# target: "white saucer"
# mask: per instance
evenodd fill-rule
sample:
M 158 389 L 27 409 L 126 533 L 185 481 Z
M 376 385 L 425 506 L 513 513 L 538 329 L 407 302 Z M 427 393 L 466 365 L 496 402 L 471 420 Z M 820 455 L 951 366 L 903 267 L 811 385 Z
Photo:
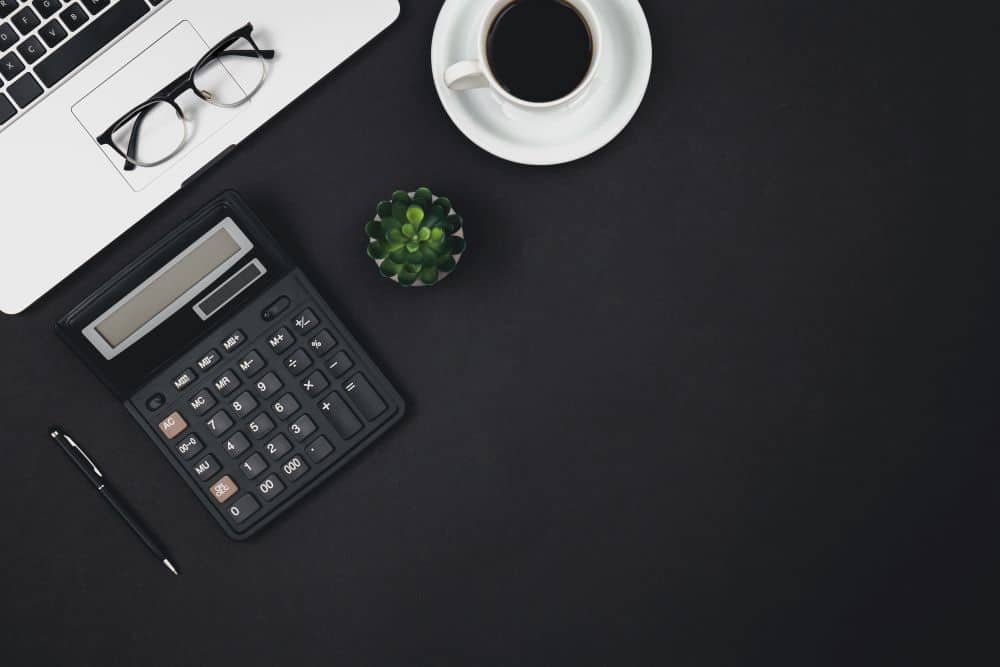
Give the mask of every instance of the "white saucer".
M 595 81 L 582 99 L 571 109 L 558 113 L 511 111 L 502 106 L 489 89 L 453 91 L 443 83 L 446 67 L 463 60 L 475 59 L 477 51 L 476 26 L 485 7 L 481 0 L 446 0 L 438 17 L 432 41 L 431 61 L 434 83 L 443 106 L 457 127 L 473 142 L 485 150 L 506 160 L 529 165 L 554 165 L 579 159 L 605 146 L 624 129 L 637 111 L 647 89 L 652 66 L 652 43 L 648 23 L 638 0 L 590 0 L 602 23 L 605 48 Z

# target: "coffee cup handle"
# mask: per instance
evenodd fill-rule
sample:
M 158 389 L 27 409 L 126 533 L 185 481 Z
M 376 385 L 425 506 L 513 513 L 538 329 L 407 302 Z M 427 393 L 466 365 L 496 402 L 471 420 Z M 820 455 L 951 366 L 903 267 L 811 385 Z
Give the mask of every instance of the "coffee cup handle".
M 460 61 L 449 67 L 445 72 L 444 78 L 446 84 L 450 89 L 458 91 L 488 87 L 489 84 L 483 72 L 480 62 L 478 60 Z

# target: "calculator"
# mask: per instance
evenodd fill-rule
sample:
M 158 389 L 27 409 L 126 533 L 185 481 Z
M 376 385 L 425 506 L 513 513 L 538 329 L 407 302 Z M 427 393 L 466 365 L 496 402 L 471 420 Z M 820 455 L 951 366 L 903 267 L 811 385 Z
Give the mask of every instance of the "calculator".
M 227 534 L 237 541 L 251 537 L 355 458 L 403 417 L 405 406 L 401 397 L 300 269 L 287 256 L 238 194 L 230 190 L 211 202 L 84 301 L 57 324 L 60 335 L 112 391 Z

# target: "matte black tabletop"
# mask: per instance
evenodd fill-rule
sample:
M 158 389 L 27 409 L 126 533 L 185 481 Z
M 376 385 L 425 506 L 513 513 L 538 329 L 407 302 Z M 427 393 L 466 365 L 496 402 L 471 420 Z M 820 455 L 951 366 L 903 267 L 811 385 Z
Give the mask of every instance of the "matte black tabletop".
M 3 535 L 0 550 L 0 662 L 11 665 L 555 665 L 912 664 L 919 658 L 949 656 L 949 664 L 982 664 L 997 613 L 972 616 L 998 557 L 996 466 L 984 462 L 997 441 L 996 219 L 969 209 L 970 197 L 945 195 L 956 174 L 950 149 L 975 137 L 944 119 L 949 106 L 975 104 L 978 93 L 951 91 L 951 72 L 935 59 L 937 17 L 865 3 L 643 2 L 654 34 L 654 69 L 648 96 L 631 125 L 605 150 L 568 165 L 538 169 L 507 163 L 476 148 L 451 124 L 435 93 L 429 65 L 430 38 L 440 2 L 406 0 L 400 21 L 190 188 L 181 192 L 21 317 L 0 319 Z M 59 317 L 210 197 L 229 186 L 240 190 L 406 396 L 407 419 L 347 470 L 250 543 L 230 542 L 125 411 L 57 338 L 52 327 Z M 424 185 L 451 197 L 465 219 L 469 250 L 454 276 L 432 289 L 406 290 L 380 279 L 366 255 L 362 224 L 394 189 Z M 79 438 L 167 545 L 183 576 L 173 578 L 140 545 L 45 434 L 55 421 Z

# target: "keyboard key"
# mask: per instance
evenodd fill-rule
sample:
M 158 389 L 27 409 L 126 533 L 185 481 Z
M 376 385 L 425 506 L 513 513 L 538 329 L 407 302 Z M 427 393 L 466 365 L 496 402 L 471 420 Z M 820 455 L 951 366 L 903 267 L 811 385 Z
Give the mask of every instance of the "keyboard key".
M 268 343 L 272 350 L 277 353 L 282 353 L 294 344 L 294 336 L 285 328 L 281 328 L 269 336 Z
M 174 445 L 179 456 L 184 460 L 189 460 L 198 454 L 203 448 L 201 441 L 195 435 L 191 435 Z
M 56 46 L 64 40 L 68 35 L 67 31 L 63 28 L 59 21 L 54 19 L 44 26 L 39 33 L 43 40 L 50 48 Z
M 222 358 L 216 350 L 211 350 L 198 360 L 197 365 L 200 371 L 204 372 L 216 364 Z
M 34 7 L 43 18 L 48 18 L 61 8 L 61 0 L 34 0 L 33 3 Z
M 340 378 L 350 370 L 354 365 L 352 360 L 346 352 L 341 351 L 328 360 L 327 367 L 331 372 L 335 378 Z
M 300 383 L 307 394 L 314 395 L 319 393 L 329 387 L 329 383 L 325 376 L 320 371 L 315 371 L 305 380 Z
M 243 392 L 231 403 L 231 407 L 238 418 L 247 415 L 257 407 L 258 403 L 249 392 Z
M 279 494 L 286 488 L 277 476 L 272 474 L 257 485 L 257 488 L 260 494 L 265 500 L 269 501 Z
M 233 371 L 229 370 L 215 380 L 214 385 L 215 389 L 224 397 L 229 395 L 235 391 L 241 384 Z
M 264 437 L 274 429 L 274 423 L 266 414 L 262 413 L 248 423 L 247 428 L 255 439 L 260 439 Z
M 73 3 L 65 10 L 59 16 L 69 29 L 74 32 L 84 25 L 89 20 L 89 16 L 85 13 L 78 3 Z
M 82 0 L 83 3 L 92 14 L 96 14 L 105 8 L 110 4 L 110 0 Z
M 280 434 L 275 437 L 265 444 L 265 450 L 268 456 L 273 460 L 277 460 L 283 457 L 292 450 L 292 446 L 285 436 Z
M 40 20 L 36 13 L 29 7 L 25 7 L 12 17 L 11 21 L 23 35 L 27 35 L 40 25 Z
M 11 14 L 15 10 L 18 5 L 18 0 L 0 0 L 0 18 L 5 18 Z
M 299 410 L 300 406 L 297 400 L 290 394 L 285 394 L 272 405 L 272 409 L 280 420 L 285 420 Z
M 309 341 L 308 346 L 317 356 L 322 356 L 330 352 L 336 345 L 336 341 L 328 330 L 324 330 L 317 334 Z
M 369 421 L 373 420 L 384 412 L 388 407 L 363 375 L 358 374 L 344 384 L 344 389 L 354 404 Z
M 9 23 L 0 24 L 0 53 L 4 52 L 15 45 L 20 40 L 20 36 L 18 34 Z
M 334 452 L 334 448 L 325 437 L 320 437 L 306 448 L 305 453 L 313 463 L 318 463 Z
M 40 40 L 36 36 L 31 36 L 19 45 L 18 44 L 17 50 L 27 64 L 32 64 L 42 57 L 46 51 Z
M 23 63 L 14 51 L 0 58 L 0 73 L 6 81 L 11 81 L 21 73 L 25 68 Z
M 234 332 L 225 340 L 221 344 L 225 352 L 230 352 L 242 344 L 246 339 L 245 335 L 242 331 L 238 330 Z
M 221 504 L 227 500 L 240 489 L 228 475 L 221 478 L 209 488 L 213 497 Z
M 219 436 L 226 432 L 230 428 L 234 425 L 233 421 L 225 411 L 219 411 L 206 421 L 206 426 L 212 435 Z
M 285 366 L 293 376 L 301 375 L 312 363 L 311 359 L 305 351 L 300 348 L 285 360 Z
M 319 407 L 321 411 L 343 438 L 348 439 L 360 431 L 362 427 L 362 423 L 355 415 L 338 393 L 334 392 L 320 402 Z
M 283 386 L 281 382 L 275 374 L 271 372 L 262 377 L 254 386 L 259 395 L 263 398 L 269 398 L 279 391 Z
M 265 364 L 259 353 L 255 349 L 245 357 L 239 363 L 240 372 L 247 378 L 251 378 L 263 369 Z
M 282 314 L 291 304 L 290 298 L 283 296 L 266 308 L 261 314 L 261 318 L 265 321 L 269 322 L 274 320 Z
M 228 455 L 233 458 L 237 458 L 252 446 L 249 440 L 242 432 L 236 432 L 230 436 L 224 444 L 224 448 Z
M 208 455 L 193 466 L 193 470 L 200 480 L 206 481 L 213 476 L 220 468 L 219 464 L 213 456 Z
M 4 124 L 16 114 L 16 110 L 12 103 L 8 99 L 5 95 L 0 94 L 0 125 Z
M 188 425 L 184 419 L 179 413 L 175 411 L 159 423 L 159 429 L 168 440 L 174 439 L 187 429 Z
M 241 524 L 249 518 L 260 509 L 260 505 L 253 496 L 247 494 L 242 497 L 228 509 L 229 514 L 234 523 Z
M 45 85 L 51 87 L 116 38 L 151 10 L 144 0 L 121 0 L 90 24 L 78 32 L 75 38 L 66 42 L 66 44 L 36 66 L 35 71 Z M 96 1 L 104 7 L 108 5 L 108 0 L 85 0 L 84 4 L 95 14 L 93 7 Z
M 307 415 L 303 415 L 289 426 L 289 430 L 292 434 L 294 439 L 300 442 L 305 440 L 318 429 L 312 419 Z
M 307 473 L 309 469 L 308 465 L 304 462 L 300 456 L 296 455 L 290 459 L 281 467 L 281 471 L 286 480 L 293 483 Z
M 204 414 L 210 409 L 216 405 L 216 400 L 209 390 L 203 389 L 189 401 L 189 405 L 196 415 L 200 416 Z
M 295 331 L 301 335 L 311 330 L 318 324 L 319 320 L 313 311 L 308 308 L 295 318 L 292 324 Z
M 193 382 L 194 382 L 197 376 L 191 368 L 187 369 L 176 378 L 173 380 L 173 384 L 176 390 L 180 391 L 184 389 Z
M 260 454 L 255 453 L 242 463 L 240 467 L 243 473 L 250 479 L 254 479 L 267 469 L 267 463 Z

